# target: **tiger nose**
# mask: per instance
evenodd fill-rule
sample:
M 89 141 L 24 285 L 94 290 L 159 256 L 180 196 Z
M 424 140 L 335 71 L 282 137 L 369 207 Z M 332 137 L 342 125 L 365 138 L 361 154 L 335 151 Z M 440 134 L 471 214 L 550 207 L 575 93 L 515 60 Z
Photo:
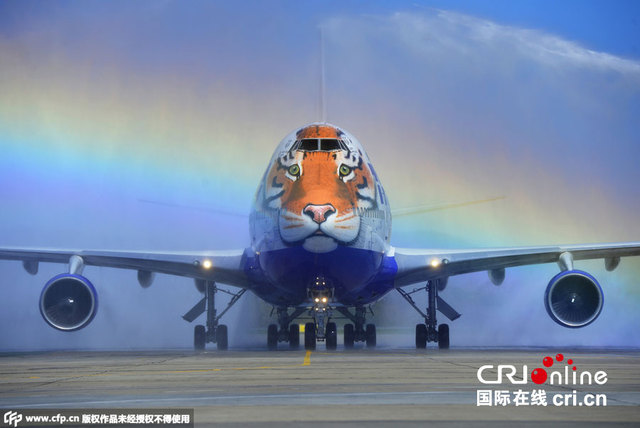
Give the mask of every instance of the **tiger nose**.
M 322 205 L 318 205 L 308 204 L 302 212 L 312 218 L 314 222 L 320 224 L 326 221 L 327 217 L 331 214 L 336 212 L 335 208 L 330 204 Z

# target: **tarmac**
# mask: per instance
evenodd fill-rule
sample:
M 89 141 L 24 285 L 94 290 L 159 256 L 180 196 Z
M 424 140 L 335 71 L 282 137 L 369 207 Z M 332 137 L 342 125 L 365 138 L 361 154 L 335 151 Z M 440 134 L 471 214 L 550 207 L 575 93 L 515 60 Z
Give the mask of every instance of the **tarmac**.
M 0 407 L 4 409 L 137 408 L 194 408 L 195 426 L 217 425 L 244 426 L 327 426 L 340 422 L 342 426 L 421 426 L 428 422 L 437 426 L 512 426 L 515 422 L 522 426 L 586 426 L 591 425 L 640 426 L 640 350 L 566 349 L 408 349 L 364 349 L 325 351 L 321 344 L 317 351 L 213 350 L 197 353 L 192 350 L 111 352 L 54 351 L 0 354 Z M 512 384 L 504 375 L 502 384 L 482 384 L 477 377 L 480 366 L 492 365 L 483 371 L 483 380 L 498 380 L 498 365 L 512 365 L 516 368 L 515 381 L 523 381 L 522 365 L 528 366 L 527 378 L 534 368 L 545 368 L 542 359 L 549 355 L 555 364 L 545 371 L 565 376 L 565 365 L 570 382 L 541 383 Z M 576 384 L 571 383 L 573 365 L 577 373 L 605 371 L 606 383 Z M 598 398 L 598 405 L 588 406 L 585 393 Z M 491 405 L 478 398 L 491 396 Z M 510 399 L 495 402 L 496 394 Z M 564 354 L 561 362 L 556 359 L 558 353 Z

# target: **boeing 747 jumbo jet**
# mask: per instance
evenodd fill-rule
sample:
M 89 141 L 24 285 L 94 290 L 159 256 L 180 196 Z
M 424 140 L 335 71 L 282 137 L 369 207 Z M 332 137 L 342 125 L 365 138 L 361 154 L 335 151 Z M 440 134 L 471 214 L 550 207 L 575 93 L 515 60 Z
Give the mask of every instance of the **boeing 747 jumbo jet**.
M 278 322 L 267 326 L 268 349 L 276 349 L 279 342 L 288 342 L 291 348 L 299 347 L 300 333 L 296 319 L 305 317 L 304 343 L 305 349 L 315 349 L 317 341 L 325 341 L 327 349 L 337 349 L 337 331 L 334 315 L 339 314 L 351 321 L 344 326 L 344 346 L 349 349 L 357 342 L 365 342 L 368 347 L 376 346 L 376 327 L 366 322 L 367 306 L 396 289 L 426 321 L 416 326 L 416 348 L 425 348 L 428 342 L 436 342 L 441 349 L 449 347 L 449 326 L 437 323 L 436 310 L 452 321 L 461 316 L 439 296 L 451 276 L 485 270 L 495 285 L 503 283 L 506 268 L 543 263 L 557 263 L 561 271 L 550 280 L 544 294 L 544 304 L 550 317 L 560 325 L 571 328 L 583 327 L 595 321 L 604 306 L 603 290 L 592 275 L 574 268 L 574 260 L 604 259 L 604 267 L 610 271 L 617 267 L 622 256 L 640 256 L 640 242 L 608 244 L 466 250 L 401 249 L 390 246 L 391 210 L 384 189 L 361 144 L 347 131 L 327 123 L 315 123 L 295 130 L 280 142 L 259 185 L 250 215 L 250 244 L 246 249 L 224 252 L 172 253 L 13 248 L 0 248 L 0 259 L 21 260 L 27 273 L 36 274 L 40 262 L 68 263 L 68 271 L 51 278 L 44 287 L 38 304 L 43 318 L 53 328 L 69 332 L 81 329 L 89 324 L 96 314 L 98 303 L 96 288 L 82 275 L 84 266 L 99 266 L 137 270 L 139 285 L 149 287 L 156 272 L 192 278 L 205 296 L 182 317 L 190 323 L 206 311 L 206 325 L 195 325 L 194 347 L 202 350 L 206 343 L 215 343 L 220 350 L 228 348 L 227 327 L 220 323 L 221 316 L 248 290 L 275 307 Z M 239 288 L 225 309 L 218 313 L 215 303 L 216 292 L 229 290 L 219 288 L 218 283 Z M 428 305 L 424 313 L 410 295 L 422 289 L 428 294 Z M 415 284 L 426 285 L 408 293 L 402 288 Z

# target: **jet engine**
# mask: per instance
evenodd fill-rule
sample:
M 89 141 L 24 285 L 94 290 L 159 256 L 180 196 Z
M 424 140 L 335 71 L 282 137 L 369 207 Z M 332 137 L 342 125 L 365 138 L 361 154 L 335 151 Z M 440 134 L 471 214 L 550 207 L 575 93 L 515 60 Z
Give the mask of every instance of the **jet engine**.
M 547 287 L 544 298 L 545 307 L 550 317 L 556 322 L 564 327 L 575 328 L 583 327 L 593 322 L 599 315 L 602 310 L 604 298 L 602 289 L 594 277 L 585 272 L 577 270 L 567 270 L 553 277 Z
M 54 328 L 63 331 L 73 331 L 81 329 L 88 325 L 93 319 L 96 313 L 98 304 L 97 293 L 94 287 L 88 279 L 78 274 L 69 274 L 65 273 L 56 276 L 47 282 L 41 294 L 40 301 L 40 311 L 45 321 Z

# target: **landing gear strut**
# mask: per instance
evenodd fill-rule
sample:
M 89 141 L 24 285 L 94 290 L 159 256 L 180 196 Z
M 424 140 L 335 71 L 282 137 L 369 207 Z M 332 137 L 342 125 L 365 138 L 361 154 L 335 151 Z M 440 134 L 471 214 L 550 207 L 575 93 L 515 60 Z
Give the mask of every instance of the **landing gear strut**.
M 377 342 L 376 333 L 376 328 L 374 324 L 365 324 L 366 309 L 362 306 L 357 306 L 355 309 L 355 314 L 351 313 L 347 307 L 337 307 L 336 310 L 353 322 L 344 325 L 344 345 L 347 350 L 353 348 L 355 342 L 365 342 L 367 347 L 371 348 L 375 347 Z
M 206 329 L 204 325 L 196 325 L 194 329 L 194 348 L 202 351 L 205 347 L 206 343 L 217 343 L 217 350 L 224 350 L 228 349 L 228 331 L 227 326 L 223 324 L 218 324 L 221 318 L 240 298 L 244 294 L 246 290 L 242 289 L 237 293 L 218 288 L 214 281 L 205 281 L 195 280 L 199 289 L 204 289 L 205 295 L 192 309 L 183 316 L 186 321 L 192 322 L 206 310 L 207 314 Z M 215 306 L 215 296 L 218 291 L 224 292 L 231 295 L 232 298 L 223 311 L 218 316 Z
M 449 328 L 448 324 L 442 324 L 438 327 L 436 316 L 436 309 L 452 321 L 461 316 L 454 309 L 438 296 L 438 291 L 446 284 L 443 279 L 438 278 L 433 280 L 429 280 L 426 286 L 422 288 L 416 289 L 408 293 L 399 288 L 397 290 L 408 303 L 419 313 L 425 318 L 425 324 L 416 324 L 415 338 L 416 348 L 421 349 L 426 348 L 428 342 L 437 342 L 440 349 L 448 349 L 450 344 L 449 337 Z M 428 305 L 425 313 L 417 306 L 411 295 L 422 290 L 426 290 L 428 297 Z
M 276 350 L 278 342 L 289 342 L 290 349 L 298 349 L 300 342 L 299 333 L 299 328 L 298 324 L 293 324 L 292 321 L 303 313 L 307 308 L 295 308 L 293 312 L 289 315 L 287 307 L 278 307 L 277 309 L 278 324 L 270 324 L 267 331 L 267 345 L 269 350 Z

